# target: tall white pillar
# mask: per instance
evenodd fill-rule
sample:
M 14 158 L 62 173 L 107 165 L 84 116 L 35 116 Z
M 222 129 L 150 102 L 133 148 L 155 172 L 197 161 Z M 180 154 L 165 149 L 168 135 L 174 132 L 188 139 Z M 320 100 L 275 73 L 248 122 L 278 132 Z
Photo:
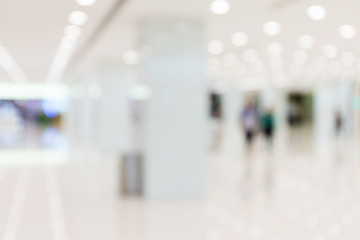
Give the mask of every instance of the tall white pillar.
M 140 43 L 151 50 L 151 56 L 144 61 L 141 73 L 146 84 L 150 86 L 153 94 L 149 100 L 146 108 L 144 152 L 145 160 L 145 166 L 144 191 L 145 197 L 153 198 L 184 197 L 201 196 L 205 189 L 205 147 L 207 104 L 204 48 L 205 50 L 204 27 L 201 21 L 168 18 L 150 20 L 143 23 L 140 34 Z
M 97 73 L 97 77 L 101 83 L 102 89 L 102 97 L 98 112 L 101 116 L 100 120 L 101 136 L 100 135 L 102 149 L 106 151 L 106 152 L 119 154 L 126 151 L 129 131 L 129 91 L 131 83 L 135 81 L 135 70 L 131 67 L 122 63 L 121 61 L 107 60 L 109 61 L 104 61 L 98 64 Z
M 314 93 L 314 132 L 315 142 L 317 150 L 322 153 L 329 152 L 328 150 L 331 149 L 330 144 L 331 146 L 334 135 L 334 123 L 335 101 L 335 93 L 333 87 L 329 86 L 322 85 L 317 87 Z

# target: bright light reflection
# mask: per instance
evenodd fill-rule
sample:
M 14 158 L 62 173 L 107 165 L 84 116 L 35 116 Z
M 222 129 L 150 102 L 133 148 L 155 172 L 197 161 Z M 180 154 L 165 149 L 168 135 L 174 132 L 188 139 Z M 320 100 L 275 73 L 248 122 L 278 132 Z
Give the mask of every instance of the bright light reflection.
M 82 6 L 90 6 L 96 3 L 96 0 L 76 0 L 77 3 Z
M 7 73 L 12 79 L 12 80 L 20 82 L 27 81 L 27 78 L 25 74 L 12 57 L 8 52 L 6 48 L 0 43 L 0 64 Z
M 270 22 L 266 22 L 263 26 L 263 29 L 264 33 L 270 36 L 274 36 L 279 34 L 281 31 L 281 26 L 278 22 L 274 21 L 268 21 Z
M 87 14 L 84 12 L 79 11 L 76 11 L 72 12 L 69 16 L 69 21 L 71 24 L 80 26 L 85 24 L 87 22 L 88 18 Z
M 327 14 L 327 12 L 325 8 L 321 6 L 312 6 L 307 9 L 307 11 L 308 17 L 313 20 L 321 20 L 325 18 Z
M 72 25 L 68 25 L 64 30 L 64 35 L 71 38 L 76 38 L 80 37 L 80 36 L 82 32 L 81 28 L 77 26 Z
M 356 32 L 355 28 L 351 25 L 343 25 L 339 27 L 339 33 L 342 38 L 347 39 L 351 39 L 355 37 L 356 33 Z
M 229 12 L 231 7 L 229 2 L 226 0 L 215 0 L 211 2 L 210 7 L 210 11 L 215 14 L 221 15 L 226 14 Z

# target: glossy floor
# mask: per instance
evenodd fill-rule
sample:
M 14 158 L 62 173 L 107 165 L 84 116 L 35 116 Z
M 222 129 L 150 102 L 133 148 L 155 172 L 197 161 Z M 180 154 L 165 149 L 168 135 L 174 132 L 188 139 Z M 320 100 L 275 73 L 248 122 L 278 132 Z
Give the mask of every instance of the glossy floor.
M 360 219 L 359 165 L 355 143 L 347 138 L 333 139 L 320 142 L 315 141 L 310 131 L 299 130 L 279 133 L 274 142 L 270 145 L 259 136 L 250 148 L 243 144 L 237 130 L 230 127 L 219 131 L 208 155 L 208 190 L 204 199 L 155 201 L 121 197 L 119 193 L 119 164 L 116 156 L 95 151 L 82 151 L 78 149 L 63 156 L 63 161 L 53 161 L 46 159 L 35 161 L 38 157 L 35 152 L 24 152 L 16 158 L 26 158 L 16 164 L 9 165 L 9 161 L 0 160 L 0 187 L 1 191 L 0 206 L 0 235 L 3 240 L 66 240 L 122 239 L 127 240 L 230 240 L 241 239 L 292 240 L 359 239 L 358 227 Z

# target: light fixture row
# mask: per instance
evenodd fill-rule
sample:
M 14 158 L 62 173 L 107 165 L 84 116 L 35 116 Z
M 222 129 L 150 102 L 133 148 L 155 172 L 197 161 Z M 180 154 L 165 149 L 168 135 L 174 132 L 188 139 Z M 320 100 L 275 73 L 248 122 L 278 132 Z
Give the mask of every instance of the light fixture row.
M 212 13 L 219 15 L 224 15 L 230 12 L 231 9 L 231 5 L 228 0 L 213 0 L 210 4 L 209 8 Z M 323 20 L 327 15 L 327 11 L 323 6 L 317 5 L 312 6 L 308 7 L 306 12 L 308 16 L 311 20 L 317 20 L 315 21 Z
M 317 21 L 325 19 L 327 15 L 327 10 L 323 6 L 316 5 L 308 7 L 307 12 L 308 17 L 313 20 Z M 229 2 L 226 0 L 213 0 L 210 6 L 210 11 L 216 14 L 227 14 L 230 10 L 231 7 Z M 281 31 L 281 26 L 278 22 L 274 21 L 268 21 L 263 26 L 263 31 L 266 35 L 273 36 L 278 35 Z M 345 39 L 352 39 L 356 34 L 356 30 L 352 25 L 348 24 L 343 24 L 345 25 L 340 26 L 338 31 L 341 37 Z M 246 44 L 248 40 L 247 36 L 243 33 L 239 33 L 234 36 L 232 41 L 235 46 L 242 46 Z
M 284 58 L 281 54 L 281 47 L 276 45 L 278 43 L 272 43 L 269 47 L 269 57 L 268 62 L 269 68 L 265 67 L 266 62 L 261 59 L 256 50 L 252 49 L 246 50 L 241 56 L 231 53 L 224 54 L 221 59 L 212 56 L 208 61 L 208 69 L 210 74 L 223 71 L 230 73 L 239 73 L 240 75 L 249 74 L 267 74 L 271 72 L 282 72 L 285 74 L 295 74 L 293 73 L 301 74 L 306 69 L 312 68 L 311 69 L 321 72 L 327 72 L 331 74 L 340 74 L 343 72 L 344 74 L 358 72 L 360 69 L 360 58 L 356 58 L 355 54 L 351 52 L 343 52 L 340 54 L 337 53 L 337 49 L 334 49 L 330 46 L 325 46 L 324 49 L 330 49 L 328 54 L 333 54 L 332 57 L 339 54 L 339 59 L 331 58 L 321 55 L 311 58 L 305 50 L 296 50 L 293 54 L 293 61 L 286 67 Z M 289 72 L 285 71 L 286 68 Z
M 77 45 L 79 37 L 81 36 L 82 32 L 81 26 L 87 23 L 88 19 L 88 15 L 84 12 L 80 11 L 73 11 L 68 18 L 70 25 L 65 27 L 63 36 L 61 40 L 54 59 L 47 77 L 47 82 L 56 82 L 60 81 L 66 68 Z
M 281 31 L 281 26 L 278 22 L 272 21 L 268 21 L 270 22 L 266 22 L 263 26 L 263 32 L 267 35 L 271 36 L 275 36 L 279 34 Z M 356 33 L 354 26 L 348 24 L 344 24 L 339 27 L 338 32 L 340 36 L 344 39 L 351 39 L 355 37 Z M 249 39 L 248 35 L 246 33 L 242 32 L 235 32 L 231 38 L 231 41 L 234 46 L 236 46 L 240 47 L 244 46 L 248 43 Z M 299 39 L 299 43 L 301 47 L 307 49 L 312 47 L 314 43 L 314 40 L 312 36 L 308 35 L 304 35 Z
M 339 57 L 343 63 L 344 66 L 350 66 L 354 64 L 355 60 L 355 54 L 349 51 L 345 51 L 340 54 L 338 49 L 335 45 L 327 44 L 322 47 L 322 58 L 325 61 L 329 60 L 333 60 Z M 278 60 L 282 58 L 283 52 L 283 46 L 277 42 L 273 42 L 267 45 L 266 51 L 269 58 L 273 60 L 275 59 Z M 242 54 L 242 59 L 244 63 L 252 64 L 260 60 L 259 54 L 257 50 L 249 48 L 245 50 Z M 296 50 L 293 54 L 293 58 L 295 63 L 301 64 L 305 64 L 309 58 L 309 54 L 304 50 Z M 236 66 L 238 62 L 238 56 L 233 53 L 227 53 L 222 55 L 223 63 L 230 63 L 224 65 L 229 67 Z
M 85 12 L 81 11 L 72 11 L 68 17 L 69 25 L 65 27 L 63 36 L 61 40 L 54 59 L 50 68 L 47 78 L 47 82 L 56 82 L 60 81 L 75 49 L 77 45 L 79 37 L 81 36 L 82 32 L 81 26 L 85 25 L 88 20 L 88 16 Z M 91 6 L 95 4 L 97 0 L 76 0 L 76 3 L 81 6 Z
M 234 46 L 239 47 L 243 47 L 247 45 L 249 41 L 249 38 L 247 34 L 243 32 L 235 32 L 231 38 L 231 42 Z M 314 46 L 315 42 L 313 36 L 306 34 L 299 36 L 297 42 L 299 47 L 306 50 L 310 49 Z M 212 55 L 219 55 L 223 53 L 225 49 L 224 43 L 218 40 L 213 40 L 208 45 L 208 52 Z M 356 32 L 355 28 L 350 25 L 343 25 L 339 27 L 339 34 L 345 39 L 350 39 L 354 37 Z M 280 24 L 271 21 L 264 24 L 263 30 L 270 35 L 274 35 L 274 34 L 279 32 L 281 28 Z M 331 44 L 323 46 L 323 52 L 326 57 L 330 59 L 335 58 L 337 54 L 336 47 Z
M 13 58 L 8 52 L 6 48 L 0 43 L 0 64 L 7 73 L 14 81 L 19 82 L 27 81 L 28 80 L 25 74 L 22 70 L 17 64 Z

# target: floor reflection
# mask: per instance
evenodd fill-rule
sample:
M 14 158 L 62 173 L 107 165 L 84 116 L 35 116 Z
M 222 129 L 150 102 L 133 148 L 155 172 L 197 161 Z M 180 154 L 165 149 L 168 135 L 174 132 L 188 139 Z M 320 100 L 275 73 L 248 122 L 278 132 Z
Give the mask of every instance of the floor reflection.
M 3 194 L 0 203 L 0 235 L 5 239 L 33 240 L 52 239 L 85 239 L 90 240 L 109 239 L 150 240 L 203 240 L 267 239 L 271 240 L 336 239 L 357 239 L 357 227 L 360 221 L 359 167 L 356 144 L 349 138 L 329 139 L 326 150 L 318 149 L 310 130 L 294 132 L 278 132 L 272 145 L 268 144 L 259 136 L 251 149 L 247 149 L 241 137 L 238 128 L 223 128 L 216 148 L 208 152 L 208 190 L 204 199 L 170 201 L 143 200 L 138 198 L 124 198 L 119 196 L 119 157 L 113 153 L 100 151 L 95 147 L 90 149 L 74 148 L 66 155 L 67 161 L 52 164 L 48 161 L 38 162 L 32 165 L 24 164 L 1 166 L 0 171 L 0 188 Z M 50 129 L 34 139 L 40 143 L 41 139 L 58 144 L 57 131 Z
M 207 210 L 209 218 L 209 239 L 315 239 L 319 240 L 332 238 L 337 239 L 356 239 L 356 229 L 360 219 L 359 164 L 357 158 L 357 147 L 353 140 L 348 137 L 327 139 L 325 151 L 317 148 L 311 133 L 311 129 L 303 129 L 288 132 L 276 138 L 273 147 L 269 147 L 263 140 L 259 139 L 253 145 L 241 152 L 235 153 L 237 143 L 233 143 L 233 151 L 220 152 L 212 156 L 212 163 L 215 168 L 210 170 L 213 182 L 208 199 Z

